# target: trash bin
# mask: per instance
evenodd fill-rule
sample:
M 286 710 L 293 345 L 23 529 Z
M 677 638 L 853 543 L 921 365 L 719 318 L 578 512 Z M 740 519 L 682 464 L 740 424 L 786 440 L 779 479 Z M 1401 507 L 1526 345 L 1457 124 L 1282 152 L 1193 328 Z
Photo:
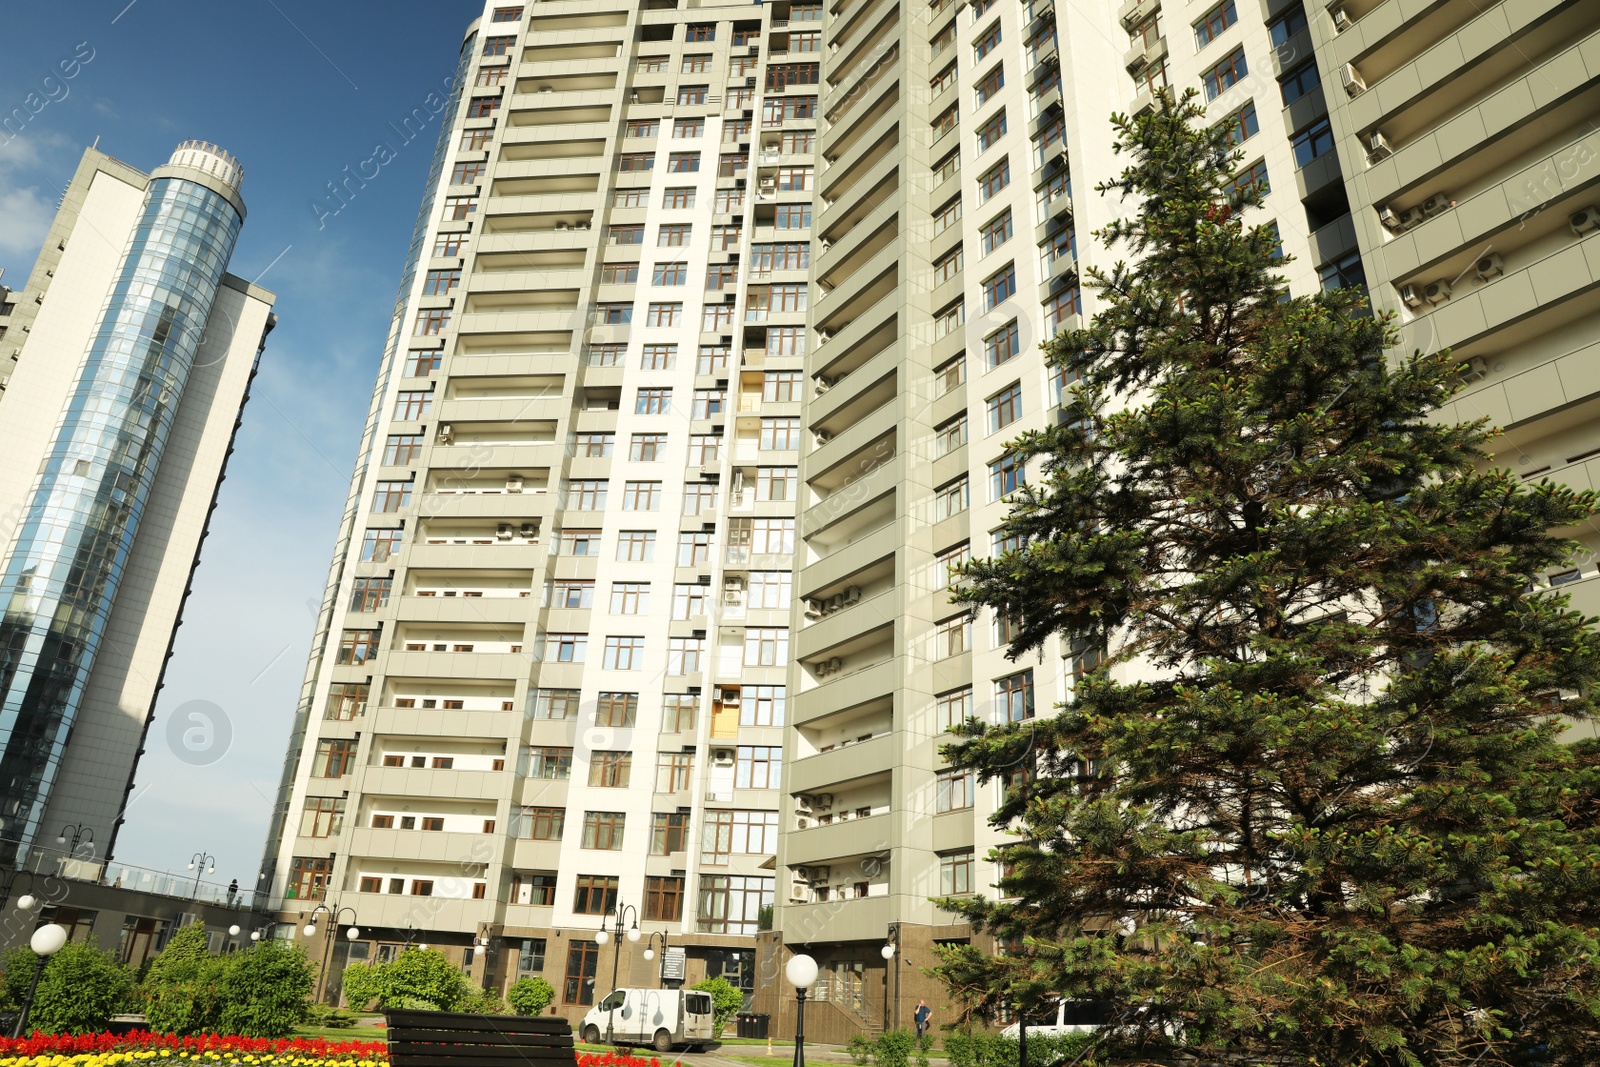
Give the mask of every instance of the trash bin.
M 767 1039 L 769 1035 L 770 1016 L 766 1014 L 753 1013 L 748 1016 L 751 1032 L 749 1036 L 756 1039 Z
M 747 1013 L 740 1013 L 735 1014 L 735 1035 L 739 1038 L 748 1038 L 752 1037 L 751 1030 L 751 1016 Z

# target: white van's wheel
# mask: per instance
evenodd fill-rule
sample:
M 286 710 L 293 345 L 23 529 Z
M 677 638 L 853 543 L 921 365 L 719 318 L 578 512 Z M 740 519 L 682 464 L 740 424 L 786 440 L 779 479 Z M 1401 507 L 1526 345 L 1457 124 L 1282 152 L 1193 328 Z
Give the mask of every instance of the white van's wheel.
M 665 1053 L 670 1052 L 673 1044 L 671 1035 L 669 1031 L 663 1028 L 657 1030 L 653 1042 L 653 1048 L 660 1053 Z
M 596 1026 L 591 1025 L 584 1031 L 584 1042 L 590 1044 L 600 1044 L 600 1032 Z

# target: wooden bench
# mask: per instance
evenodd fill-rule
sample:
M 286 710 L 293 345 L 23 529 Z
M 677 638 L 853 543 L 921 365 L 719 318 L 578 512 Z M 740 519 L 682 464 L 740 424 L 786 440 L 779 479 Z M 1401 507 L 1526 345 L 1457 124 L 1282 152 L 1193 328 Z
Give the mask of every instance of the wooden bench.
M 391 1067 L 576 1067 L 573 1032 L 567 1019 L 557 1016 L 483 1015 L 413 1010 L 386 1010 L 387 1038 Z

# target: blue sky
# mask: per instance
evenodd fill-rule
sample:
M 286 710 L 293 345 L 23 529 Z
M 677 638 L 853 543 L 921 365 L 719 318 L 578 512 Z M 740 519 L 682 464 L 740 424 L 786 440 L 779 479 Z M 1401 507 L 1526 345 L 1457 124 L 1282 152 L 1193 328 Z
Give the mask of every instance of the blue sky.
M 248 216 L 231 270 L 277 293 L 280 322 L 270 339 L 219 501 L 116 853 L 120 862 L 179 871 L 199 849 L 218 856 L 216 880 L 253 885 L 336 529 L 437 126 L 404 147 L 394 128 L 453 72 L 463 27 L 482 9 L 474 0 L 92 0 L 78 3 L 4 4 L 0 15 L 0 116 L 23 104 L 31 91 L 51 97 L 15 138 L 0 132 L 0 266 L 13 289 L 24 284 L 62 188 L 89 144 L 146 171 L 160 165 L 179 141 L 197 137 L 221 144 L 241 159 Z M 201 767 L 179 760 L 165 739 L 171 711 L 193 700 L 210 701 L 225 712 L 233 739 L 221 759 Z M 398 153 L 337 215 L 320 219 L 312 203 L 331 204 L 325 185 L 372 156 L 381 141 Z M 73 79 L 45 84 L 60 61 L 89 55 Z

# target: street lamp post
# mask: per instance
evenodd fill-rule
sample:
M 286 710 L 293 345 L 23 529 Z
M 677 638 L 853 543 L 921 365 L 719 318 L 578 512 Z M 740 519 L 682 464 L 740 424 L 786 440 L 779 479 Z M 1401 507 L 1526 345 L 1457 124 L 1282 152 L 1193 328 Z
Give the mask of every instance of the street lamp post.
M 893 973 L 894 986 L 893 997 L 893 1027 L 898 1029 L 900 1016 L 900 979 L 899 924 L 890 924 L 886 941 L 880 952 L 885 961 L 894 960 Z M 891 1016 L 889 1004 L 889 977 L 886 967 L 884 1024 L 887 1029 L 891 1024 Z
M 12 1034 L 13 1038 L 21 1038 L 25 1036 L 29 1016 L 43 970 L 49 957 L 57 952 L 66 944 L 68 937 L 66 929 L 58 924 L 47 924 L 36 929 L 30 938 L 30 946 L 37 957 L 36 969 Z
M 346 931 L 346 938 L 352 941 L 360 937 L 360 929 L 354 925 L 357 917 L 354 907 L 339 907 L 336 902 L 333 907 L 320 903 L 313 911 L 303 931 L 307 937 L 314 937 L 317 933 L 317 915 L 324 912 L 328 917 L 330 928 L 324 937 L 324 944 L 321 969 L 318 978 L 316 998 L 320 1003 L 326 993 L 326 976 L 330 961 L 332 947 L 343 915 L 348 914 L 351 924 Z
M 1017 1005 L 1019 1031 L 1018 1036 L 1019 1067 L 1028 1067 L 1027 1034 L 1027 1025 L 1025 1005 L 1019 1001 Z
M 208 873 L 215 873 L 215 857 L 202 851 L 193 855 L 188 865 L 188 869 L 196 872 L 196 878 L 194 890 L 194 895 L 198 899 L 198 892 L 202 875 Z
M 638 926 L 638 912 L 634 906 L 622 904 L 620 897 L 608 915 L 614 915 L 613 932 L 607 930 L 603 917 L 601 927 L 595 936 L 595 943 L 602 947 L 614 936 L 617 942 L 614 949 L 612 992 L 616 991 L 618 979 L 621 941 L 624 936 L 631 942 L 637 942 L 641 936 Z M 611 1042 L 614 1036 L 615 1008 L 607 1012 L 607 1042 Z M 627 917 L 631 912 L 632 918 L 631 926 L 626 925 L 628 921 Z
M 664 989 L 664 968 L 666 960 L 666 954 L 669 947 L 667 932 L 656 932 L 649 935 L 647 941 L 647 946 L 643 953 L 643 958 L 648 962 L 652 961 L 655 956 L 654 946 L 656 939 L 660 938 L 660 950 L 663 962 L 662 967 L 658 969 L 658 983 Z
M 815 960 L 807 954 L 797 954 L 788 961 L 785 968 L 785 974 L 788 981 L 796 988 L 797 1010 L 793 1067 L 805 1067 L 804 1054 L 804 1036 L 803 1029 L 804 1007 L 807 992 L 817 979 L 818 967 Z
M 94 837 L 92 829 L 83 824 L 66 824 L 60 832 L 56 840 L 58 845 L 67 845 L 69 855 L 76 856 L 80 842 L 87 841 L 91 848 L 91 855 L 94 843 Z

